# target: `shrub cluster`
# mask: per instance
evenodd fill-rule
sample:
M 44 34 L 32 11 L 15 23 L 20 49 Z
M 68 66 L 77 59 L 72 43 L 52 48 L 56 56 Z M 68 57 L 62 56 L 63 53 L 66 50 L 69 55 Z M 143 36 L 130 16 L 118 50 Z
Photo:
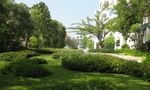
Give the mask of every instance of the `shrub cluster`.
M 48 63 L 45 59 L 39 58 L 29 58 L 31 59 L 27 59 L 27 61 L 32 63 L 39 64 L 47 64 Z
M 2 73 L 5 74 L 13 74 L 17 76 L 33 77 L 40 77 L 49 75 L 50 73 L 47 69 L 40 65 L 39 65 L 32 61 L 28 60 L 20 60 L 12 62 L 11 63 L 7 65 L 2 69 Z
M 80 54 L 84 54 L 85 53 L 81 50 L 71 49 L 62 49 L 64 50 L 60 50 L 53 54 L 52 57 L 55 59 L 60 59 L 62 57 L 66 56 L 66 57 L 71 55 L 69 54 L 74 54 L 75 56 L 73 57 L 80 55 Z
M 91 80 L 87 82 L 84 81 L 76 82 L 67 81 L 63 83 L 58 83 L 50 87 L 49 88 L 53 90 L 118 90 L 116 85 L 111 82 L 103 80 Z
M 1 53 L 0 56 L 0 60 L 5 61 L 13 61 L 25 59 L 31 57 L 40 55 L 38 53 L 31 51 L 26 50 L 24 51 L 19 51 L 9 52 Z
M 38 53 L 43 54 L 51 54 L 57 51 L 57 50 L 49 48 L 41 48 L 37 49 L 30 49 Z
M 64 55 L 62 57 L 62 63 L 63 67 L 67 68 L 66 69 L 79 71 L 88 72 L 97 72 L 114 73 L 118 73 L 131 75 L 140 77 L 143 76 L 144 72 L 142 66 L 142 64 L 134 61 L 128 61 L 115 57 L 106 55 L 98 54 L 87 54 L 70 52 L 66 54 L 64 52 Z
M 90 52 L 94 52 L 107 53 L 119 53 L 119 52 L 112 49 L 102 48 L 100 49 L 92 49 L 88 51 Z
M 117 50 L 117 52 L 123 53 L 127 55 L 138 56 L 146 56 L 150 54 L 148 52 L 138 51 L 140 50 L 130 49 L 125 48 L 123 49 Z

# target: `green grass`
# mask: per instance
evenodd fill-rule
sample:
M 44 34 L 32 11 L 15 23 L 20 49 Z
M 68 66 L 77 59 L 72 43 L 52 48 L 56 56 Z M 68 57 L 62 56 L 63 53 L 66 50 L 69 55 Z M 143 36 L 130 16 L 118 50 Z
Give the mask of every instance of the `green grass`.
M 20 77 L 16 77 L 12 75 L 1 75 L 0 73 L 0 90 L 50 90 L 50 86 L 63 83 L 63 82 L 68 81 L 73 82 L 88 81 L 93 79 L 100 80 L 107 80 L 114 83 L 115 84 L 119 87 L 119 90 L 150 90 L 150 83 L 147 82 L 141 79 L 135 77 L 127 76 L 129 75 L 116 74 L 98 73 L 79 72 L 71 71 L 66 70 L 61 67 L 61 62 L 62 61 L 53 59 L 51 55 L 41 55 L 36 57 L 47 59 L 45 60 L 48 60 L 48 64 L 44 65 L 47 69 L 48 68 L 52 73 L 53 74 L 47 77 L 39 78 L 30 78 Z M 4 66 L 8 62 L 2 62 L 1 60 L 0 64 L 0 68 Z

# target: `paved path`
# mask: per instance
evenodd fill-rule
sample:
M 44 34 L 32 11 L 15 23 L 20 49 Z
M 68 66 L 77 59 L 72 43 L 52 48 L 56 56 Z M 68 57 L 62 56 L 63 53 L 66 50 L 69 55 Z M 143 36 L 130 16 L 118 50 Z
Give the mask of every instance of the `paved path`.
M 125 55 L 121 53 L 116 54 L 114 53 L 98 53 L 100 54 L 109 55 L 117 57 L 122 59 L 134 61 L 141 62 L 144 60 L 144 57 L 137 57 L 133 56 Z

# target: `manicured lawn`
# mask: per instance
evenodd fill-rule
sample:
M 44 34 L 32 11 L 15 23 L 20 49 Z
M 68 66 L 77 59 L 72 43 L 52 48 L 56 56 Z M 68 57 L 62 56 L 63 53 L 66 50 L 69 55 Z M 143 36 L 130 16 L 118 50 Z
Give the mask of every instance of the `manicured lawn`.
M 115 74 L 97 73 L 91 73 L 85 72 L 87 73 L 81 72 L 69 71 L 62 68 L 61 65 L 61 61 L 59 60 L 52 59 L 51 55 L 41 55 L 37 57 L 39 57 L 47 59 L 49 63 L 44 66 L 49 69 L 52 73 L 53 74 L 47 77 L 39 78 L 32 78 L 20 77 L 16 77 L 12 75 L 1 75 L 0 73 L 0 90 L 52 90 L 49 88 L 53 85 L 60 84 L 67 81 L 74 82 L 78 82 L 85 81 L 85 82 L 93 79 L 100 80 L 106 80 L 115 84 L 119 87 L 119 90 L 150 90 L 150 83 L 147 82 L 141 79 L 135 77 L 127 76 L 129 75 Z M 0 68 L 4 66 L 7 63 L 5 62 L 0 61 Z

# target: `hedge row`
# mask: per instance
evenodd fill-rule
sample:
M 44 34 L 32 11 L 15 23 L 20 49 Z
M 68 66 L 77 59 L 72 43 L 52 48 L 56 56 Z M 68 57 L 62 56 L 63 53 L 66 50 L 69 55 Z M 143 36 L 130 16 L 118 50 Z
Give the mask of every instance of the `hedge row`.
M 87 72 L 99 72 L 110 73 L 114 73 L 125 74 L 139 77 L 148 76 L 150 75 L 150 69 L 146 69 L 149 68 L 146 66 L 150 65 L 150 64 L 144 63 L 140 63 L 133 61 L 129 61 L 125 60 L 115 57 L 106 55 L 98 54 L 86 54 L 79 52 L 73 53 L 75 52 L 65 52 L 67 53 L 63 53 L 62 57 L 61 55 L 62 62 L 62 66 L 67 69 L 71 70 Z
M 87 81 L 72 81 L 60 82 L 62 83 L 58 82 L 53 81 L 53 82 L 54 83 L 47 87 L 48 88 L 50 89 L 48 90 L 118 90 L 118 87 L 114 84 L 113 83 L 108 81 L 109 80 L 105 81 L 107 80 L 91 80 Z M 44 88 L 36 88 L 41 90 Z
M 24 51 L 20 51 L 8 52 L 0 53 L 0 60 L 3 61 L 15 61 L 24 59 L 29 58 L 34 56 L 38 56 L 39 54 L 33 51 L 25 50 Z
M 1 72 L 3 73 L 1 74 L 13 74 L 17 76 L 33 77 L 39 77 L 48 76 L 50 73 L 47 69 L 40 65 L 39 65 L 36 63 L 30 60 L 20 60 L 12 62 L 11 63 L 7 65 L 3 68 L 2 68 Z
M 33 77 L 39 77 L 46 76 L 50 74 L 51 74 L 50 71 L 45 68 L 41 65 L 39 64 L 47 64 L 47 61 L 45 59 L 34 57 L 32 56 L 36 56 L 39 55 L 37 52 L 26 50 L 22 51 L 9 52 L 1 53 L 0 56 L 0 60 L 5 61 L 9 61 L 7 65 L 2 68 L 1 68 L 0 72 L 3 74 L 12 74 L 18 76 Z

